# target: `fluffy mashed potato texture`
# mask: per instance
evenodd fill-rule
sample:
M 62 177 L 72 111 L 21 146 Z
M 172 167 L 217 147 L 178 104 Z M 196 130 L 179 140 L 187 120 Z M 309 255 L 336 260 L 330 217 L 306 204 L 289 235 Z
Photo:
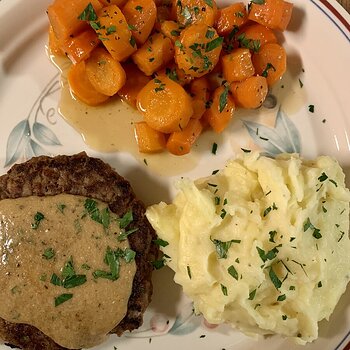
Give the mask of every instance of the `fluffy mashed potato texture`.
M 290 155 L 285 154 L 273 159 L 251 152 L 228 162 L 225 168 L 210 176 L 194 182 L 188 179 L 181 179 L 177 184 L 179 191 L 172 204 L 161 203 L 148 208 L 147 217 L 161 239 L 168 266 L 175 272 L 175 281 L 182 286 L 185 293 L 193 300 L 196 312 L 203 314 L 207 321 L 216 324 L 227 323 L 250 335 L 277 333 L 290 338 L 301 344 L 312 341 L 318 337 L 318 321 L 328 319 L 346 288 L 350 272 L 349 209 L 350 194 L 344 183 L 344 175 L 338 163 L 329 157 L 323 156 L 311 161 L 304 160 L 296 154 Z

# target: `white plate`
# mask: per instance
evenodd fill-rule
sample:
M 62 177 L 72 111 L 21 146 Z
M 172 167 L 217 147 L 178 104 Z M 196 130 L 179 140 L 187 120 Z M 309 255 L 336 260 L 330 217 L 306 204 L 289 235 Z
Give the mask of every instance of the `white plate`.
M 274 153 L 278 151 L 299 151 L 308 158 L 323 154 L 334 156 L 350 175 L 350 96 L 349 92 L 350 74 L 350 16 L 335 1 L 319 0 L 294 0 L 295 8 L 290 30 L 281 36 L 289 58 L 289 77 L 275 91 L 281 108 L 267 109 L 246 113 L 239 112 L 227 132 L 219 139 L 209 135 L 206 145 L 201 144 L 196 151 L 200 155 L 198 166 L 181 176 L 197 177 L 209 174 L 212 170 L 223 166 L 226 159 L 232 157 L 243 148 L 263 147 L 266 152 Z M 59 77 L 56 69 L 49 61 L 45 52 L 48 24 L 45 12 L 49 0 L 0 0 L 0 116 L 1 120 L 0 157 L 0 173 L 4 173 L 14 161 L 22 161 L 31 156 L 41 154 L 72 154 L 83 150 L 108 162 L 130 180 L 137 194 L 148 204 L 169 199 L 173 194 L 172 182 L 177 176 L 160 176 L 127 154 L 102 154 L 88 148 L 80 137 L 56 112 L 59 99 Z M 144 349 L 187 349 L 200 350 L 241 349 L 297 349 L 301 348 L 277 336 L 261 339 L 257 342 L 225 326 L 216 327 L 206 324 L 202 318 L 193 315 L 191 303 L 181 294 L 181 290 L 172 280 L 172 273 L 166 268 L 154 273 L 155 291 L 152 304 L 145 317 L 144 325 L 141 329 L 121 338 L 113 336 L 97 349 L 139 350 Z M 350 288 L 342 298 L 330 320 L 320 322 L 320 339 L 302 349 L 343 349 L 350 339 Z M 219 144 L 218 155 L 211 154 L 211 143 L 214 139 Z M 309 105 L 315 105 L 315 113 L 309 113 Z M 8 347 L 0 345 L 1 350 Z

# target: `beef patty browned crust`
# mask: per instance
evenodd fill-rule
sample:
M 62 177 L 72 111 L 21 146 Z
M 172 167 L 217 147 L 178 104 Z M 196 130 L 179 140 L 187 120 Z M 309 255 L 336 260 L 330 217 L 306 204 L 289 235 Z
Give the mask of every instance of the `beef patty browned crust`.
M 131 295 L 128 302 L 128 308 L 126 316 L 111 332 L 120 335 L 125 331 L 135 329 L 141 326 L 143 314 L 151 299 L 152 289 L 151 277 L 152 269 L 151 261 L 156 258 L 158 250 L 154 243 L 155 233 L 145 216 L 145 207 L 136 197 L 128 181 L 115 172 L 109 165 L 96 158 L 91 158 L 83 152 L 76 155 L 70 156 L 61 155 L 54 157 L 41 156 L 33 158 L 24 163 L 15 165 L 4 175 L 0 177 L 0 199 L 15 198 L 31 196 L 51 196 L 64 193 L 88 197 L 105 202 L 109 205 L 110 210 L 119 216 L 123 216 L 127 211 L 132 210 L 133 218 L 130 228 L 138 228 L 137 232 L 128 237 L 130 246 L 136 253 L 135 261 L 137 268 L 133 283 Z M 0 318 L 0 338 L 9 344 L 30 350 L 49 349 L 53 350 L 60 349 L 65 349 L 31 325 L 12 323 Z

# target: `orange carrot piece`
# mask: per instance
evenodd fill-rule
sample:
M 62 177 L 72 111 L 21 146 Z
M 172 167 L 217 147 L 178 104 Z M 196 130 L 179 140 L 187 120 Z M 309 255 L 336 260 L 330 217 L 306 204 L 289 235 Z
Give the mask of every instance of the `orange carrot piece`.
M 72 62 L 74 64 L 82 61 L 88 58 L 93 50 L 100 42 L 96 33 L 92 28 L 88 28 L 82 32 L 71 38 L 65 39 L 62 43 L 61 47 Z
M 153 0 L 129 0 L 125 5 L 122 10 L 128 24 L 132 31 L 133 37 L 135 38 L 137 45 L 143 45 L 151 33 L 156 20 L 157 13 L 157 9 L 155 4 Z
M 194 24 L 187 27 L 181 32 L 179 40 L 175 42 L 175 60 L 179 67 L 183 69 L 185 72 L 193 77 L 200 77 L 212 71 L 219 60 L 222 47 L 223 38 L 219 36 L 214 28 L 202 23 Z
M 124 6 L 127 2 L 129 0 L 99 0 L 104 6 L 115 5 L 119 7 L 120 7 Z
M 202 117 L 206 110 L 207 102 L 209 99 L 209 88 L 210 90 L 208 79 L 204 76 L 205 77 L 198 78 L 191 82 L 190 89 L 192 100 L 193 113 L 192 118 L 195 119 L 199 119 Z
M 216 23 L 216 27 L 217 31 L 220 36 L 225 36 L 230 34 L 234 28 L 243 26 L 247 22 L 248 18 L 248 14 L 247 13 L 245 4 L 243 2 L 239 2 L 233 4 L 229 6 L 218 10 L 217 18 Z
M 263 4 L 252 3 L 248 16 L 249 19 L 256 22 L 261 24 L 269 28 L 284 31 L 288 25 L 292 14 L 293 4 L 287 2 L 283 0 L 265 0 Z
M 118 91 L 118 95 L 126 102 L 131 106 L 136 109 L 136 102 L 138 93 L 142 90 L 141 89 L 152 79 L 143 74 L 134 63 L 130 62 L 123 65 L 124 71 L 125 69 L 127 79 L 125 85 Z
M 241 82 L 233 82 L 231 85 L 231 90 L 235 101 L 238 106 L 244 108 L 250 109 L 254 109 L 260 107 L 264 101 L 267 95 L 268 91 L 268 87 L 266 78 L 261 76 L 252 76 Z
M 57 38 L 55 34 L 51 25 L 49 26 L 48 41 L 48 50 L 49 54 L 56 56 L 65 56 L 65 53 L 61 46 L 61 44 L 59 40 Z
M 255 70 L 252 61 L 251 54 L 249 49 L 239 48 L 234 50 L 229 54 L 222 57 L 222 66 L 224 79 L 230 82 L 237 81 L 241 81 L 255 74 Z
M 201 23 L 210 26 L 214 25 L 217 13 L 217 8 L 215 0 L 210 1 L 206 0 L 182 0 L 180 1 L 176 0 L 172 0 L 172 14 L 180 25 L 185 26 L 196 23 Z
M 160 152 L 164 150 L 166 146 L 166 141 L 165 134 L 153 129 L 145 122 L 138 122 L 134 124 L 134 130 L 135 136 L 138 146 L 139 152 L 144 153 L 153 153 Z
M 154 129 L 164 133 L 170 133 L 176 131 L 180 131 L 185 128 L 193 113 L 190 97 L 182 87 L 182 86 L 165 76 L 152 79 L 139 93 L 137 99 L 137 107 L 143 116 L 148 125 Z
M 71 65 L 67 75 L 69 85 L 71 90 L 76 97 L 83 102 L 88 105 L 92 106 L 96 106 L 105 102 L 109 99 L 109 96 L 102 94 L 95 89 L 92 85 L 87 77 L 86 72 L 85 62 L 81 61 L 75 65 Z
M 135 63 L 139 68 L 142 71 L 149 76 L 155 72 L 163 67 L 173 59 L 174 55 L 174 48 L 172 43 L 170 39 L 166 37 L 161 33 L 156 33 L 151 35 L 141 48 L 136 51 L 133 55 L 132 58 Z
M 167 20 L 162 22 L 160 27 L 160 31 L 174 43 L 179 38 L 181 31 L 184 28 L 177 23 L 177 22 L 169 20 Z
M 269 43 L 262 46 L 258 52 L 253 55 L 252 60 L 254 66 L 257 74 L 264 76 L 267 80 L 268 85 L 270 86 L 274 85 L 277 81 L 281 79 L 286 70 L 287 62 L 287 57 L 285 49 L 280 45 L 276 43 Z
M 242 30 L 237 33 L 237 37 L 244 34 L 244 38 L 248 40 L 257 41 L 258 39 L 260 43 L 260 47 L 267 43 L 277 43 L 277 38 L 273 30 L 262 25 L 257 23 L 256 23 L 243 27 Z
M 197 119 L 190 119 L 187 125 L 183 130 L 174 132 L 169 136 L 166 146 L 169 152 L 173 154 L 178 156 L 186 154 L 190 152 L 192 146 L 200 135 L 203 129 L 201 122 Z
M 108 96 L 112 96 L 118 92 L 125 83 L 126 79 L 126 75 L 124 70 L 120 63 L 112 58 L 108 51 L 101 47 L 94 49 L 91 55 L 86 61 L 86 73 L 89 80 L 96 90 L 103 94 Z
M 99 18 L 92 24 L 102 42 L 114 59 L 118 61 L 125 61 L 137 48 L 135 40 L 132 35 L 131 31 L 121 10 L 116 5 L 112 5 L 105 7 L 97 13 Z
M 235 103 L 233 98 L 231 94 L 229 86 L 220 86 L 213 92 L 212 99 L 212 103 L 210 107 L 203 116 L 205 122 L 208 122 L 209 124 L 216 133 L 221 133 L 228 125 L 233 117 L 235 109 Z
M 62 0 L 55 0 L 52 4 L 48 6 L 47 12 L 51 26 L 52 26 L 56 36 L 59 41 L 69 38 L 72 35 L 76 34 L 88 26 L 87 22 L 78 18 L 91 3 L 92 7 L 92 11 L 99 11 L 102 7 L 101 3 L 97 0 L 76 0 L 72 1 Z

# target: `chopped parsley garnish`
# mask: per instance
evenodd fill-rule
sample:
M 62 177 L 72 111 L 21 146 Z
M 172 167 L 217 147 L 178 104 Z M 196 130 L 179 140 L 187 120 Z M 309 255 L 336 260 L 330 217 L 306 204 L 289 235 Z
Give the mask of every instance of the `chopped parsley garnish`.
M 119 240 L 117 241 L 121 241 L 126 240 L 129 235 L 139 230 L 137 229 L 139 228 L 135 228 L 128 230 L 119 234 L 117 239 Z
M 180 81 L 179 80 L 176 69 L 174 69 L 166 68 L 166 75 L 172 80 L 176 82 Z
M 285 320 L 287 319 L 287 315 L 282 315 L 282 319 Z
M 273 203 L 273 205 L 265 209 L 263 213 L 263 217 L 266 217 L 272 210 L 276 210 L 278 209 L 275 203 Z
M 205 3 L 212 8 L 213 8 L 213 1 L 211 0 L 204 0 Z
M 72 257 L 69 257 L 71 258 L 67 261 L 62 270 L 61 276 L 60 278 L 57 274 L 53 273 L 51 277 L 50 283 L 57 286 L 61 286 L 67 289 L 74 288 L 83 284 L 87 281 L 86 276 L 87 275 L 77 275 L 74 268 L 73 263 Z
M 245 153 L 251 153 L 251 150 L 242 148 L 240 149 Z
M 261 76 L 265 77 L 265 79 L 268 75 L 268 71 L 271 69 L 273 69 L 273 71 L 276 71 L 276 69 L 271 63 L 267 63 L 266 67 L 262 73 Z
M 133 47 L 137 46 L 136 45 L 136 42 L 134 37 L 132 35 L 129 41 L 130 45 Z
M 220 216 L 223 220 L 225 218 L 227 213 L 225 209 L 223 208 L 222 207 Z
M 98 18 L 96 13 L 91 2 L 90 2 L 80 15 L 78 17 L 79 20 L 90 21 L 94 21 Z
M 124 214 L 122 218 L 118 219 L 119 225 L 121 229 L 123 229 L 127 227 L 133 220 L 133 214 L 131 210 L 130 210 Z
M 319 281 L 317 286 L 319 287 L 317 288 L 321 288 L 322 287 L 322 283 L 323 282 Z
M 219 112 L 221 113 L 224 109 L 227 104 L 229 89 L 230 89 L 229 85 L 226 85 L 223 92 L 220 94 L 219 99 Z
M 206 35 L 205 34 L 206 38 L 211 39 L 214 37 L 215 33 L 215 31 L 211 30 L 207 30 Z
M 154 89 L 156 91 L 154 92 L 158 92 L 161 91 L 165 89 L 165 85 L 166 84 L 162 83 L 162 81 L 156 78 L 155 80 L 154 78 L 154 82 L 159 85 Z
M 43 216 L 45 215 L 40 212 L 37 212 L 34 216 L 34 223 L 31 224 L 31 228 L 33 229 L 37 229 L 39 226 L 41 222 L 45 217 Z
M 223 37 L 218 37 L 214 39 L 206 44 L 205 51 L 205 52 L 209 52 L 222 45 L 223 41 Z
M 302 81 L 299 79 L 299 82 L 300 88 L 303 88 L 304 85 Z
M 227 270 L 230 275 L 237 280 L 238 280 L 238 273 L 234 266 L 232 264 Z
M 246 38 L 246 36 L 244 32 L 237 37 L 240 47 L 248 48 L 249 49 L 256 53 L 260 50 L 261 45 L 260 40 L 255 40 Z
M 46 259 L 47 260 L 48 260 L 52 259 L 55 255 L 55 250 L 54 252 L 53 248 L 47 248 L 42 255 L 42 257 Z
M 270 242 L 275 243 L 274 239 L 277 233 L 277 231 L 273 230 L 275 231 L 270 231 L 269 234 L 270 238 L 269 239 Z
M 217 143 L 214 142 L 212 146 L 212 148 L 211 153 L 215 155 L 216 155 L 217 149 L 218 147 Z
M 128 24 L 128 29 L 132 31 L 137 31 L 137 28 L 133 25 Z
M 221 284 L 221 289 L 224 296 L 227 296 L 228 295 L 227 288 L 225 285 Z
M 101 210 L 97 207 L 97 202 L 92 199 L 88 198 L 85 200 L 84 207 L 86 212 L 83 214 L 83 218 L 87 213 L 89 215 L 91 219 L 103 225 L 103 226 L 106 230 L 109 226 L 110 222 L 110 212 L 107 206 L 106 208 L 105 208 Z
M 56 307 L 69 300 L 72 299 L 73 295 L 74 294 L 69 293 L 66 293 L 62 294 L 55 298 L 55 307 Z
M 154 269 L 158 270 L 162 268 L 166 265 L 166 260 L 163 258 L 156 260 L 151 262 L 154 268 Z
M 271 266 L 269 272 L 269 276 L 271 280 L 271 281 L 275 287 L 277 289 L 278 289 L 282 286 L 282 282 L 281 281 L 278 277 L 274 271 L 272 267 Z
M 322 173 L 318 178 L 319 181 L 322 182 L 323 182 L 328 179 L 328 175 L 327 177 L 326 173 L 322 172 Z
M 247 299 L 251 300 L 254 300 L 256 293 L 257 290 L 256 289 L 252 290 L 249 294 L 249 298 Z
M 265 4 L 265 0 L 251 0 L 251 4 L 252 3 L 256 4 L 261 5 Z
M 192 276 L 190 266 L 187 265 L 187 272 L 189 279 L 192 279 Z
M 313 231 L 313 237 L 317 239 L 320 239 L 322 236 L 320 232 L 320 229 L 317 228 L 311 223 L 310 218 L 306 218 L 308 219 L 304 222 L 303 229 L 305 233 L 308 229 L 314 230 Z
M 225 259 L 227 258 L 227 254 L 229 249 L 233 243 L 237 243 L 237 244 L 241 243 L 241 240 L 234 240 L 226 241 L 226 242 L 215 239 L 212 241 L 215 246 L 217 254 L 219 259 Z
M 138 5 L 138 6 L 135 7 L 135 8 L 138 12 L 142 13 L 143 9 L 143 7 Z
M 280 295 L 279 295 L 277 299 L 277 301 L 284 301 L 286 299 L 286 295 L 284 294 Z
M 66 207 L 66 205 L 64 204 L 57 204 L 57 208 L 63 215 L 64 210 Z
M 267 252 L 264 251 L 264 250 L 257 246 L 256 248 L 260 257 L 263 262 L 265 262 L 268 260 L 272 260 L 277 256 L 278 252 L 279 252 L 278 247 L 281 247 L 279 246 L 281 245 L 277 246 Z
M 172 30 L 170 33 L 171 35 L 176 37 L 180 36 L 180 32 L 181 34 L 180 30 Z
M 154 239 L 154 243 L 159 246 L 164 247 L 168 246 L 169 244 L 168 242 L 159 238 L 155 240 Z
M 310 113 L 314 113 L 314 105 L 309 105 L 308 108 Z

